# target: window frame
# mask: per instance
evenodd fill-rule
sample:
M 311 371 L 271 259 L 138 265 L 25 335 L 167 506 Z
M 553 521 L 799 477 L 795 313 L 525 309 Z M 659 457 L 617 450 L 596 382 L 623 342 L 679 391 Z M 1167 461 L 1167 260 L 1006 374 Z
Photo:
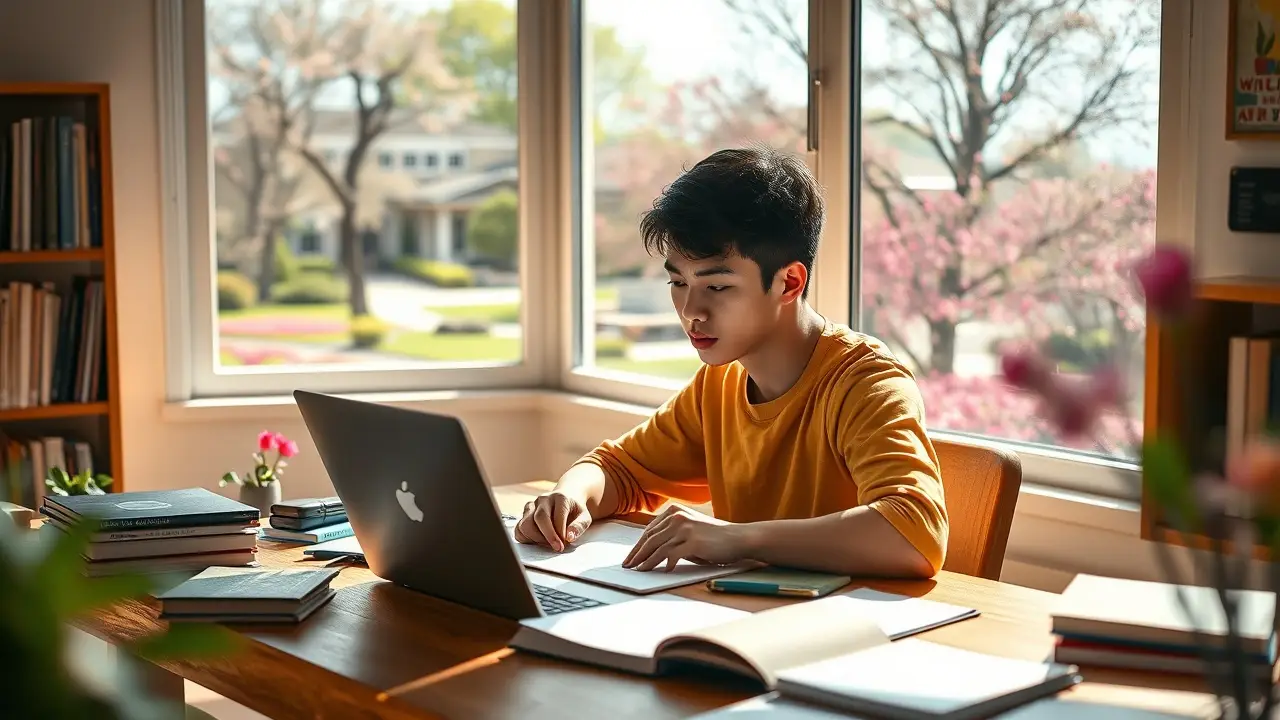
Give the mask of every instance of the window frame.
M 548 321 L 554 306 L 547 277 L 547 257 L 530 238 L 542 238 L 554 226 L 555 186 L 532 180 L 555 163 L 553 145 L 545 141 L 556 129 L 556 108 L 536 100 L 555 88 L 554 68 L 539 60 L 549 38 L 536 3 L 516 1 L 518 112 L 519 278 L 521 293 L 522 360 L 514 364 L 477 363 L 390 369 L 363 369 L 341 365 L 314 365 L 291 371 L 267 367 L 228 374 L 216 372 L 215 248 L 213 242 L 210 132 L 206 100 L 205 0 L 155 0 L 159 134 L 161 143 L 162 229 L 164 234 L 166 362 L 166 400 L 176 403 L 205 398 L 288 395 L 295 387 L 342 393 L 521 388 L 544 385 L 553 367 L 540 339 L 556 331 L 557 323 Z
M 817 149 L 807 153 L 820 183 L 826 190 L 827 218 L 811 284 L 812 305 L 827 318 L 858 329 L 861 325 L 860 275 L 861 255 L 856 158 L 859 152 L 860 53 L 856 53 L 861 3 L 844 0 L 809 0 L 810 81 L 820 80 L 811 96 L 811 116 L 818 118 Z M 560 296 L 562 320 L 569 331 L 561 337 L 560 386 L 568 391 L 618 402 L 656 408 L 686 382 L 623 373 L 582 365 L 581 358 L 593 356 L 594 333 L 583 332 L 582 322 L 591 315 L 594 292 L 594 245 L 584 233 L 582 219 L 590 214 L 591 195 L 580 191 L 591 186 L 590 146 L 584 147 L 577 102 L 591 86 L 585 75 L 581 42 L 581 0 L 568 0 L 569 32 L 561 57 L 565 65 L 562 136 L 568 139 L 559 156 L 572 176 L 566 180 L 568 215 L 572 230 L 562 237 L 560 252 L 573 260 L 570 271 L 561 275 L 562 286 L 573 290 Z M 1188 43 L 1192 28 L 1191 3 L 1161 0 L 1161 24 L 1157 194 L 1166 200 L 1157 203 L 1156 240 L 1190 245 L 1194 222 L 1194 173 L 1193 117 L 1186 93 L 1193 70 Z M 1081 456 L 1069 450 L 933 429 L 931 436 L 1012 450 L 1021 458 L 1026 482 L 1131 501 L 1140 495 L 1140 469 L 1133 463 Z

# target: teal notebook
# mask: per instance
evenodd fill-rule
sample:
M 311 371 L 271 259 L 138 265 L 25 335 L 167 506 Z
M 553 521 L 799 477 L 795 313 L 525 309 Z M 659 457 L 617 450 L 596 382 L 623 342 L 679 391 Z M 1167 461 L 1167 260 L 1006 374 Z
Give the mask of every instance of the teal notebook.
M 707 588 L 713 591 L 731 593 L 814 598 L 824 596 L 850 583 L 851 577 L 771 567 L 767 567 L 725 577 L 708 580 L 706 584 Z

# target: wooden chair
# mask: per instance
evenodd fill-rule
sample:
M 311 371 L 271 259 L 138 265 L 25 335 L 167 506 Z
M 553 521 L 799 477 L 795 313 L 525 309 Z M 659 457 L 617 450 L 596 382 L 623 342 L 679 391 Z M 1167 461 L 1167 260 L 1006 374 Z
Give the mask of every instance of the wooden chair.
M 944 570 L 999 581 L 1022 478 L 1021 461 L 1013 452 L 951 441 L 935 439 L 934 446 L 940 462 L 950 527 Z

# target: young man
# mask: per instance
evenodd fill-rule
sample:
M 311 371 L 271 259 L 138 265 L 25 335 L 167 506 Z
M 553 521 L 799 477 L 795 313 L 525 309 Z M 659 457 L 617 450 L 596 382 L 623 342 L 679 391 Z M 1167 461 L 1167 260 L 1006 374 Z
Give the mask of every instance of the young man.
M 681 558 L 700 563 L 732 563 L 743 559 L 856 576 L 930 577 L 943 565 L 949 527 L 937 457 L 926 431 L 923 402 L 913 377 L 878 340 L 825 320 L 805 302 L 824 217 L 824 204 L 816 182 L 799 158 L 763 149 L 733 149 L 716 152 L 685 172 L 666 188 L 639 225 L 647 250 L 665 257 L 672 299 L 688 337 L 704 363 L 689 384 L 640 425 L 615 441 L 606 441 L 570 468 L 551 491 L 528 503 L 514 533 L 517 540 L 561 550 L 581 536 L 593 519 L 659 508 L 667 499 L 694 504 L 711 502 L 714 518 L 673 503 L 650 523 L 623 565 L 637 569 L 672 568 Z

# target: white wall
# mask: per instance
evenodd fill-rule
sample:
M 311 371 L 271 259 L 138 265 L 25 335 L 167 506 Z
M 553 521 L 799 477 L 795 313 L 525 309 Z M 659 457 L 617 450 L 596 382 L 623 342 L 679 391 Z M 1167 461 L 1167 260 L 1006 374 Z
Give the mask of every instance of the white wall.
M 162 247 L 160 220 L 153 0 L 43 0 L 0 3 L 0 80 L 103 81 L 112 84 L 119 320 L 126 479 L 130 489 L 201 485 L 212 487 L 225 469 L 244 469 L 256 432 L 266 426 L 298 438 L 304 452 L 290 468 L 285 487 L 289 496 L 319 495 L 331 491 L 295 410 L 286 406 L 247 412 L 244 408 L 164 410 Z M 1200 68 L 1188 95 L 1195 118 L 1195 235 L 1208 272 L 1222 274 L 1250 271 L 1280 274 L 1280 253 L 1274 239 L 1234 236 L 1226 231 L 1226 177 L 1231 163 L 1280 161 L 1280 145 L 1229 143 L 1224 140 L 1226 2 L 1197 2 L 1196 40 L 1191 66 Z M 1073 501 L 1051 493 L 1024 493 L 1010 542 L 1006 576 L 1011 580 L 1055 589 L 1079 571 L 1157 578 L 1148 544 L 1137 539 L 1137 517 L 1133 509 Z M 635 409 L 605 403 L 540 396 L 510 404 L 454 402 L 444 407 L 467 421 L 491 478 L 502 484 L 552 475 L 602 438 L 622 432 L 638 419 Z
M 116 263 L 124 448 L 123 474 L 128 490 L 200 485 L 216 487 L 217 478 L 228 469 L 246 470 L 256 434 L 268 421 L 251 415 L 216 414 L 217 420 L 199 421 L 200 413 L 184 413 L 185 421 L 163 416 L 164 385 L 162 253 L 153 0 L 7 0 L 0 3 L 0 81 L 101 81 L 110 83 L 114 164 Z M 541 458 L 531 466 L 527 458 L 539 452 L 523 430 L 536 424 L 534 412 L 512 412 L 495 409 L 472 411 L 464 407 L 454 409 L 469 423 L 493 477 L 501 481 L 523 481 L 541 469 Z M 271 416 L 270 427 L 298 439 L 303 453 L 288 469 L 284 491 L 292 497 L 329 493 L 329 485 L 296 411 Z

